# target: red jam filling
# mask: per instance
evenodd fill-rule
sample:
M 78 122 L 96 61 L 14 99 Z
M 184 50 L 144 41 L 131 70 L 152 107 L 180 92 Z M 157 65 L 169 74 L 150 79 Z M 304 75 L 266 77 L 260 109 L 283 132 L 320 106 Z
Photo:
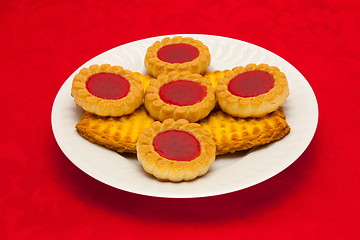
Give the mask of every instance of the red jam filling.
M 112 73 L 103 72 L 99 73 L 90 76 L 86 82 L 86 87 L 89 92 L 95 96 L 100 98 L 112 100 L 120 99 L 124 97 L 129 93 L 130 89 L 130 83 L 126 79 L 119 75 Z
M 191 134 L 187 132 L 178 130 L 168 130 L 158 134 L 153 140 L 153 145 L 155 150 L 159 155 L 163 157 L 171 160 L 182 161 L 190 161 L 194 159 L 199 156 L 201 152 L 200 145 L 199 141 Z
M 191 45 L 187 44 L 180 43 L 178 44 L 173 44 L 167 45 L 162 47 L 158 50 L 157 55 L 159 59 L 165 62 L 172 63 L 180 63 L 189 62 L 195 59 L 199 56 L 199 50 L 195 47 Z
M 192 105 L 201 101 L 206 95 L 206 87 L 205 87 L 199 83 L 186 80 L 178 80 L 166 84 L 161 87 L 159 91 L 159 95 L 162 100 L 166 103 L 174 105 L 183 106 Z
M 228 87 L 229 92 L 236 96 L 243 97 L 254 97 L 263 94 L 267 92 L 274 87 L 274 79 L 272 75 L 267 72 L 258 70 L 254 70 L 252 71 L 248 71 L 240 74 L 230 80 Z

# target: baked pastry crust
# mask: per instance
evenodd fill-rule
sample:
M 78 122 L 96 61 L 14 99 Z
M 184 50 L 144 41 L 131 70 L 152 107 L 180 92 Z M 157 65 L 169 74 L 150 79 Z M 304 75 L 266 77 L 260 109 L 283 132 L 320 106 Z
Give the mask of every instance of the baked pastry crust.
M 144 104 L 150 115 L 152 117 L 157 120 L 162 121 L 169 118 L 172 118 L 176 120 L 181 119 L 186 119 L 190 122 L 195 122 L 207 116 L 211 111 L 214 107 L 216 103 L 215 93 L 215 89 L 211 85 L 209 81 L 198 74 L 194 74 L 189 72 L 178 72 L 174 71 L 167 74 L 162 74 L 158 77 L 156 81 L 151 81 L 145 92 Z M 162 86 L 168 83 L 173 82 L 179 80 L 186 80 L 199 83 L 206 88 L 206 94 L 204 98 L 199 102 L 192 105 L 181 106 L 177 105 L 169 104 L 163 101 L 159 95 L 159 91 Z
M 142 165 L 145 171 L 154 176 L 158 179 L 164 181 L 178 182 L 183 181 L 189 181 L 194 179 L 207 173 L 210 167 L 213 163 L 215 159 L 215 152 L 216 148 L 214 142 L 207 131 L 202 128 L 198 123 L 189 123 L 186 119 L 181 119 L 176 121 L 172 119 L 167 119 L 162 123 L 158 121 L 154 122 L 150 128 L 145 129 L 143 133 L 141 134 L 137 143 L 137 158 Z M 154 148 L 153 141 L 158 134 L 168 130 L 179 130 L 188 132 L 196 138 L 200 145 L 200 155 L 192 160 L 190 161 L 178 161 L 165 158 L 158 154 Z
M 190 37 L 176 36 L 172 38 L 167 37 L 161 40 L 162 41 L 157 41 L 151 46 L 147 49 L 144 61 L 145 66 L 149 74 L 156 77 L 163 73 L 167 73 L 173 71 L 189 71 L 189 72 L 201 74 L 205 72 L 209 65 L 211 60 L 210 53 L 208 47 L 201 42 Z M 165 46 L 173 44 L 178 44 L 180 43 L 187 44 L 197 48 L 199 52 L 199 56 L 193 60 L 188 62 L 180 63 L 171 63 L 165 62 L 158 58 L 157 54 L 160 49 Z
M 142 103 L 144 92 L 142 84 L 140 80 L 133 72 L 124 69 L 120 66 L 112 66 L 109 64 L 96 65 L 96 64 L 80 70 L 75 76 L 72 83 L 71 95 L 73 96 L 75 103 L 86 111 L 101 116 L 121 116 L 129 114 L 135 111 Z M 127 80 L 130 85 L 129 91 L 125 97 L 116 100 L 100 98 L 90 93 L 86 87 L 86 83 L 89 77 L 99 73 L 113 73 L 119 75 Z
M 230 71 L 231 70 L 217 70 L 213 72 L 204 72 L 206 73 L 202 76 L 205 78 L 209 80 L 214 88 L 215 89 L 216 89 L 218 84 L 218 80 L 224 77 L 226 73 Z
M 262 117 L 256 118 L 241 118 L 233 117 L 230 115 L 221 111 L 212 112 L 208 117 L 200 121 L 199 124 L 210 133 L 216 145 L 216 153 L 217 155 L 250 149 L 251 148 L 264 145 L 278 140 L 287 135 L 290 131 L 290 127 L 287 122 L 282 108 L 280 107 L 279 109 Z
M 246 118 L 247 117 L 260 117 L 276 110 L 284 103 L 289 94 L 288 82 L 284 73 L 280 71 L 277 67 L 266 64 L 249 64 L 244 67 L 242 66 L 236 67 L 224 74 L 224 78 L 219 79 L 216 91 L 216 96 L 221 109 L 232 116 Z M 258 70 L 266 72 L 272 75 L 274 79 L 274 86 L 267 92 L 254 97 L 242 97 L 234 95 L 228 91 L 228 87 L 229 83 L 233 78 L 242 73 L 255 70 Z
M 216 146 L 216 154 L 223 154 L 237 151 L 246 150 L 253 147 L 267 144 L 280 139 L 285 136 L 290 132 L 290 128 L 287 122 L 282 108 L 259 118 L 240 118 L 234 117 L 221 111 L 212 112 L 204 119 L 198 122 L 204 129 L 208 131 L 215 142 Z M 149 116 L 145 109 L 142 105 L 134 113 L 120 117 L 101 117 L 91 113 L 85 112 L 76 126 L 77 131 L 81 136 L 89 141 L 120 153 L 126 152 L 129 153 L 136 153 L 136 144 L 142 132 L 152 124 L 155 120 Z
M 144 130 L 146 128 L 150 127 L 155 120 L 149 116 L 147 112 L 143 106 L 141 106 L 131 114 L 119 117 L 102 117 L 88 112 L 84 112 L 80 120 L 76 125 L 76 129 L 79 135 L 91 142 L 105 147 L 120 153 L 136 153 L 136 144 L 140 135 Z
M 138 72 L 134 72 L 134 73 L 140 80 L 142 84 L 144 90 L 144 92 L 146 88 L 147 88 L 151 81 L 156 80 L 156 79 L 146 74 L 142 74 Z

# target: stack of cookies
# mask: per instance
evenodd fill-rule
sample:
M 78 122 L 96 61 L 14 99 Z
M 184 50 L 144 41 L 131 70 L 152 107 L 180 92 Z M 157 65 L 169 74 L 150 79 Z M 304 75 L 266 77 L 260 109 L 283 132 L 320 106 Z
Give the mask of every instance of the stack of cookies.
M 264 64 L 249 64 L 245 66 L 238 66 L 230 70 L 207 72 L 211 59 L 208 47 L 198 40 L 188 37 L 179 36 L 158 41 L 148 48 L 144 62 L 148 74 L 142 74 L 108 64 L 94 65 L 80 70 L 73 80 L 71 93 L 77 105 L 85 111 L 76 128 L 79 134 L 91 142 L 121 153 L 127 152 L 136 154 L 145 171 L 154 176 L 157 180 L 176 182 L 192 180 L 207 173 L 217 155 L 244 150 L 279 140 L 289 133 L 290 129 L 281 107 L 288 96 L 289 92 L 286 76 L 277 67 Z

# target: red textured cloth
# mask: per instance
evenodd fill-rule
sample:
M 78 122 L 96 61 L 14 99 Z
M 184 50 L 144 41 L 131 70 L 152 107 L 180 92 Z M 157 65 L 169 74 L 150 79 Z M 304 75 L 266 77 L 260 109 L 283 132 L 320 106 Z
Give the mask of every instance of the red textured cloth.
M 360 24 L 360 2 L 355 0 L 285 1 L 240 1 L 230 0 L 208 1 L 166 1 L 162 0 L 100 1 L 3 0 L 0 5 L 1 77 L 0 204 L 0 239 L 302 239 L 360 239 L 359 229 L 360 197 L 359 185 L 360 151 L 358 145 L 359 106 Z M 301 157 L 287 169 L 269 180 L 247 189 L 215 197 L 192 199 L 167 199 L 141 196 L 112 188 L 88 176 L 70 162 L 58 147 L 51 129 L 51 107 L 58 90 L 71 73 L 88 60 L 109 49 L 133 41 L 150 37 L 176 33 L 198 33 L 225 36 L 253 43 L 274 52 L 288 61 L 304 75 L 314 89 L 319 105 L 319 122 L 317 131 L 311 144 Z

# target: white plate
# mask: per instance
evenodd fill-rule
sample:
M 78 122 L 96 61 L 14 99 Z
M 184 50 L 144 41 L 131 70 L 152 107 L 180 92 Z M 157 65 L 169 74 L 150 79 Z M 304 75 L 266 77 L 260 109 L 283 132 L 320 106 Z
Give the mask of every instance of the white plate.
M 135 155 L 127 154 L 122 155 L 91 143 L 79 136 L 74 127 L 79 120 L 82 111 L 76 106 L 70 94 L 72 79 L 79 69 L 94 64 L 108 63 L 114 65 L 120 65 L 127 69 L 145 74 L 146 72 L 143 62 L 146 49 L 156 41 L 161 40 L 164 36 L 150 38 L 133 42 L 114 48 L 99 55 L 88 61 L 71 75 L 65 82 L 59 91 L 54 102 L 52 112 L 52 124 L 54 135 L 58 144 L 64 153 L 76 166 L 89 175 L 98 180 L 113 187 L 134 193 L 151 196 L 174 198 L 186 198 L 211 196 L 228 193 L 249 187 L 268 179 L 282 171 L 295 161 L 305 150 L 310 143 L 316 130 L 318 119 L 318 108 L 315 95 L 310 85 L 301 73 L 289 63 L 272 52 L 252 44 L 238 40 L 219 36 L 192 34 L 180 34 L 184 36 L 189 36 L 200 40 L 209 47 L 212 58 L 209 71 L 231 69 L 236 66 L 252 63 L 264 63 L 277 66 L 286 74 L 289 84 L 290 94 L 286 102 L 283 106 L 291 131 L 286 137 L 265 147 L 258 148 L 245 154 L 235 153 L 218 157 L 208 173 L 204 176 L 193 181 L 178 183 L 160 182 L 144 172 Z

